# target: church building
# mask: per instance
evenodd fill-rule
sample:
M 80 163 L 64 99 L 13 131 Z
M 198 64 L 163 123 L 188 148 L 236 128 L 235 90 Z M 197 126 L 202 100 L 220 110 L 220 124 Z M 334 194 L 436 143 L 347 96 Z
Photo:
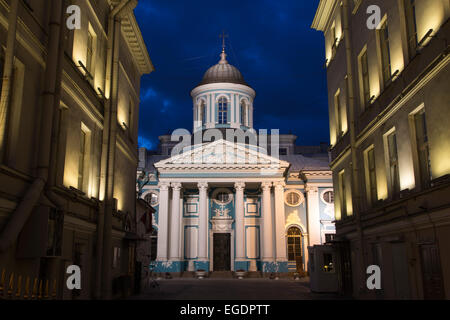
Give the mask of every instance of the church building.
M 308 263 L 308 247 L 332 240 L 335 232 L 332 176 L 329 165 L 328 145 L 312 146 L 299 146 L 295 144 L 297 137 L 291 134 L 267 134 L 260 130 L 257 134 L 254 128 L 254 108 L 255 90 L 247 84 L 239 70 L 228 63 L 224 47 L 219 62 L 207 70 L 200 84 L 192 90 L 193 108 L 193 135 L 187 135 L 187 139 L 191 145 L 180 145 L 180 139 L 167 135 L 159 137 L 160 142 L 157 152 L 140 148 L 137 181 L 139 195 L 150 203 L 156 210 L 153 223 L 153 256 L 156 266 L 156 272 L 182 273 L 188 271 L 243 271 L 268 273 L 306 272 Z M 246 136 L 243 141 L 235 140 L 240 132 Z

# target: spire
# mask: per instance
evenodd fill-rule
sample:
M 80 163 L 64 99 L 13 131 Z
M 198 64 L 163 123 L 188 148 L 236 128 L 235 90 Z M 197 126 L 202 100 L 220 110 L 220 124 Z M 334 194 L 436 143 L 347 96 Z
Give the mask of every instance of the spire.
M 220 59 L 219 64 L 228 64 L 228 61 L 226 60 L 227 54 L 225 52 L 225 48 L 226 46 L 225 39 L 229 36 L 224 33 L 226 32 L 223 32 L 220 36 L 221 39 L 222 37 L 222 52 L 220 56 L 221 56 L 221 61 Z

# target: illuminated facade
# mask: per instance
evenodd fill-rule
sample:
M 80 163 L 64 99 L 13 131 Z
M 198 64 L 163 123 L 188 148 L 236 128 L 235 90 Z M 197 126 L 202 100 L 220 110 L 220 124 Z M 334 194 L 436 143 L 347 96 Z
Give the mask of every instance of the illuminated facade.
M 450 130 L 448 124 L 450 120 L 450 63 L 448 42 L 450 37 L 450 4 L 448 0 L 402 0 L 374 1 L 358 0 L 328 1 L 321 0 L 312 27 L 324 33 L 328 88 L 333 179 L 336 192 L 335 210 L 338 246 L 341 252 L 341 289 L 346 292 L 353 291 L 353 296 L 365 298 L 406 299 L 450 298 L 450 226 Z M 382 289 L 370 292 L 366 287 L 366 267 L 373 264 L 381 266 Z M 381 10 L 380 20 L 375 29 L 369 29 L 367 22 L 374 17 L 370 5 Z
M 140 148 L 138 177 L 143 184 L 141 197 L 148 200 L 156 210 L 154 222 L 156 249 L 154 256 L 157 272 L 181 273 L 202 270 L 209 272 L 223 271 L 227 272 L 238 271 L 257 272 L 268 274 L 273 272 L 286 274 L 296 271 L 305 272 L 308 265 L 308 246 L 324 243 L 334 235 L 334 226 L 332 222 L 334 215 L 332 182 L 327 145 L 307 147 L 295 145 L 297 136 L 289 135 L 279 135 L 279 146 L 272 145 L 271 135 L 266 136 L 267 148 L 262 148 L 263 134 L 252 135 L 255 92 L 245 81 L 239 70 L 228 63 L 224 48 L 219 62 L 208 69 L 199 85 L 192 90 L 193 108 L 193 136 L 186 131 L 188 142 L 193 144 L 181 150 L 178 140 L 172 141 L 171 136 L 160 136 L 159 150 L 151 152 Z M 234 135 L 237 131 L 248 133 L 249 141 L 228 139 L 227 134 Z
M 26 292 L 25 279 L 42 281 L 44 289 L 49 280 L 51 294 L 63 299 L 109 298 L 116 294 L 114 288 L 124 275 L 131 278 L 134 273 L 134 254 L 135 246 L 129 234 L 136 232 L 136 199 L 135 174 L 138 160 L 137 143 L 140 77 L 154 70 L 133 12 L 137 2 L 128 0 L 73 1 L 47 0 L 23 1 L 0 1 L 0 44 L 5 51 L 0 52 L 2 76 L 1 115 L 0 216 L 0 273 L 4 271 L 8 282 L 11 276 L 14 290 L 18 289 L 18 276 L 22 279 L 22 293 Z M 82 290 L 69 291 L 65 285 L 66 267 L 73 264 L 81 266 Z M 81 29 L 72 30 L 66 27 L 67 9 L 69 5 L 80 6 Z M 57 287 L 53 293 L 53 281 Z

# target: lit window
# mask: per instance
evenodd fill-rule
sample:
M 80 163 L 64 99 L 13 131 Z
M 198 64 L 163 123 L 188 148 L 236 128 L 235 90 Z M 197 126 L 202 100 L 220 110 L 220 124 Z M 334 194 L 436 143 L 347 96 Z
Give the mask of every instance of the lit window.
M 292 227 L 288 229 L 287 234 L 288 259 L 288 261 L 295 262 L 296 262 L 297 268 L 298 271 L 302 271 L 303 267 L 302 250 L 302 235 L 300 229 L 296 227 Z
M 243 126 L 247 126 L 247 107 L 245 101 L 242 101 L 241 104 L 241 117 L 240 121 Z
M 339 186 L 340 200 L 341 216 L 344 217 L 347 215 L 346 187 L 345 178 L 345 172 L 343 169 L 339 174 Z
M 93 55 L 94 37 L 90 31 L 88 33 L 87 48 L 87 52 L 86 67 L 89 73 L 93 74 Z
M 397 150 L 397 146 L 396 133 L 394 132 L 387 137 L 389 157 L 390 182 L 391 191 L 394 196 L 398 194 L 400 190 L 399 171 L 398 154 Z
M 423 108 L 421 111 L 417 113 L 414 117 L 416 136 L 418 157 L 419 159 L 419 165 L 421 182 L 423 187 L 428 187 L 431 180 L 432 175 L 430 158 L 429 151 L 429 146 L 426 121 L 425 112 Z
M 370 100 L 370 86 L 369 71 L 368 60 L 367 51 L 366 51 L 361 55 L 360 62 L 360 68 L 362 84 L 361 89 L 362 90 L 363 106 L 366 107 Z
M 84 177 L 85 171 L 86 153 L 86 149 L 87 135 L 85 131 L 81 129 L 80 136 L 80 149 L 79 156 L 78 177 L 78 188 L 79 190 L 83 190 Z
M 378 199 L 377 191 L 376 172 L 375 157 L 374 148 L 371 148 L 366 154 L 367 159 L 366 160 L 367 166 L 368 188 L 369 189 L 368 196 L 368 202 L 372 204 L 373 205 Z
M 387 21 L 383 23 L 383 24 L 379 31 L 379 36 L 381 51 L 382 72 L 384 84 L 386 86 L 391 79 L 391 67 L 390 52 L 389 35 L 389 31 Z
M 323 198 L 324 202 L 326 202 L 328 204 L 333 204 L 334 202 L 334 192 L 332 191 L 326 191 L 325 193 L 324 191 Z
M 221 124 L 227 124 L 228 122 L 228 103 L 226 98 L 223 97 L 219 99 L 218 116 L 218 123 Z
M 411 57 L 415 54 L 418 42 L 417 33 L 416 10 L 416 0 L 404 0 L 406 21 L 407 33 L 408 45 L 410 57 Z
M 285 202 L 290 206 L 294 206 L 292 207 L 299 206 L 303 201 L 303 197 L 300 192 L 294 191 L 289 191 L 291 192 L 287 192 L 285 196 Z

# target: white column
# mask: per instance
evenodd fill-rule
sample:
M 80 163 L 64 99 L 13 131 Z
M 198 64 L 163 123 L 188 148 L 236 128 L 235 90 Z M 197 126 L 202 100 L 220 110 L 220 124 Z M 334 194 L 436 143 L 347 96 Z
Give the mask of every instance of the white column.
M 320 219 L 319 201 L 318 188 L 316 187 L 306 185 L 308 209 L 307 213 L 308 219 L 309 246 L 312 246 L 321 244 Z
M 208 210 L 207 197 L 208 183 L 202 182 L 203 183 L 198 183 L 199 193 L 200 211 L 199 215 L 198 248 L 198 259 L 201 261 L 208 261 L 208 251 L 207 253 L 208 243 L 207 241 L 208 237 Z
M 271 199 L 271 190 L 272 182 L 262 182 L 263 194 L 263 246 L 262 250 L 263 254 L 262 257 L 263 261 L 274 261 L 273 250 L 273 231 Z
M 157 253 L 157 261 L 167 261 L 168 249 L 168 220 L 169 198 L 169 183 L 165 182 L 161 182 L 159 185 L 160 199 L 159 205 L 158 220 L 158 230 Z
M 245 259 L 245 240 L 244 217 L 244 196 L 245 182 L 235 182 L 236 198 L 236 208 L 235 206 L 236 214 L 236 260 L 241 261 Z
M 181 221 L 180 212 L 180 201 L 181 183 L 172 183 L 171 185 L 173 189 L 172 195 L 171 218 L 170 247 L 169 251 L 170 253 L 170 260 L 179 261 L 180 259 L 180 225 Z
M 287 255 L 286 253 L 287 249 L 286 245 L 285 224 L 286 220 L 285 215 L 284 194 L 285 182 L 274 182 L 275 188 L 275 226 L 276 258 L 276 262 L 283 262 L 287 261 Z

